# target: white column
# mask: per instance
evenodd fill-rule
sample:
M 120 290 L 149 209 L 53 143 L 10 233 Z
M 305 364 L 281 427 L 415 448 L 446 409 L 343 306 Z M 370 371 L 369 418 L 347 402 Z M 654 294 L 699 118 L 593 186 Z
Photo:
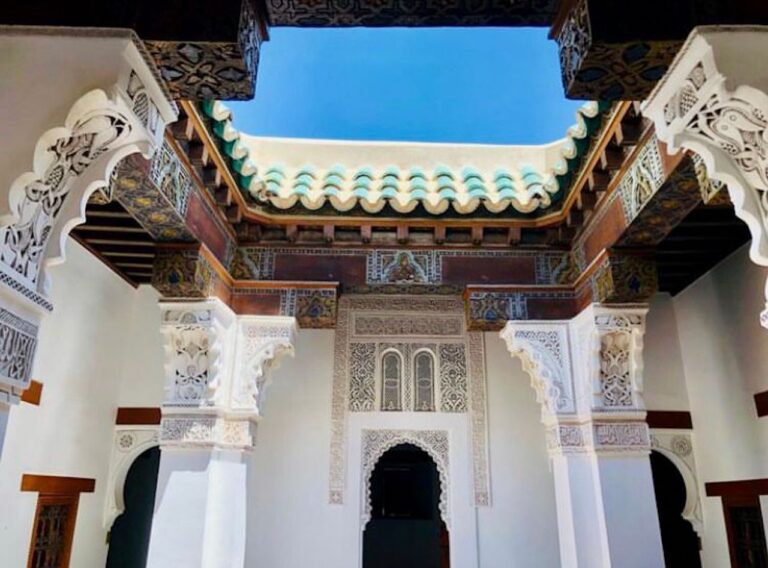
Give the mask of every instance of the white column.
M 694 151 L 703 159 L 709 177 L 726 184 L 736 215 L 745 222 L 751 233 L 750 257 L 757 265 L 768 266 L 768 135 L 768 75 L 764 71 L 763 61 L 768 50 L 768 26 L 695 27 L 668 70 L 643 106 L 643 113 L 653 121 L 658 138 L 666 144 L 670 154 L 685 149 Z M 768 328 L 768 307 L 761 316 L 762 325 Z
M 15 134 L 0 139 L 0 406 L 15 405 L 29 384 L 34 362 L 39 327 L 53 307 L 49 297 L 47 267 L 64 261 L 67 236 L 72 229 L 85 220 L 83 214 L 89 196 L 97 190 L 107 188 L 113 168 L 125 156 L 139 152 L 149 158 L 161 142 L 165 125 L 177 119 L 176 106 L 167 96 L 152 61 L 144 59 L 143 43 L 129 30 L 56 30 L 0 26 L 0 53 L 3 60 L 3 84 L 8 86 L 0 91 L 0 124 L 12 126 Z M 3 444 L 5 428 L 0 428 L 0 452 Z
M 161 456 L 154 516 L 147 564 L 147 568 L 243 568 L 245 555 L 248 451 L 251 447 L 270 368 L 285 354 L 292 354 L 296 327 L 294 318 L 249 316 L 237 317 L 223 302 L 215 300 L 162 304 L 163 330 L 166 340 L 166 382 L 160 438 Z
M 561 561 L 565 568 L 662 568 L 664 562 L 649 459 L 650 441 L 642 398 L 642 338 L 646 308 L 641 306 L 606 307 L 593 305 L 572 320 L 551 322 L 508 322 L 501 334 L 513 355 L 521 357 L 542 405 L 542 418 L 547 430 L 547 442 L 552 462 L 556 493 Z

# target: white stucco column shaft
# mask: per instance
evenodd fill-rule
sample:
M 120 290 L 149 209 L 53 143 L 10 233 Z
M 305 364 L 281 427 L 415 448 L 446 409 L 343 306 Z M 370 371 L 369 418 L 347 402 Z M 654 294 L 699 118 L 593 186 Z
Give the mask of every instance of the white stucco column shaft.
M 532 321 L 508 322 L 501 334 L 512 354 L 520 357 L 536 391 L 547 433 L 547 442 L 552 462 L 556 493 L 561 560 L 565 568 L 662 568 L 664 562 L 649 459 L 650 439 L 642 398 L 642 338 L 646 308 L 642 306 L 608 307 L 593 304 L 571 321 Z
M 160 438 L 161 456 L 154 515 L 147 564 L 148 568 L 244 568 L 247 522 L 246 513 L 248 452 L 253 446 L 253 438 L 270 369 L 284 354 L 292 354 L 296 327 L 294 318 L 250 316 L 238 317 L 219 300 L 162 303 L 162 327 L 166 342 L 166 382 Z

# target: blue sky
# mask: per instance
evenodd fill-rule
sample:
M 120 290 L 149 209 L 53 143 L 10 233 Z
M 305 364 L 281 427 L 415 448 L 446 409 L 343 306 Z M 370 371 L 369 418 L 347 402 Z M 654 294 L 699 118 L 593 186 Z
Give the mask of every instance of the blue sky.
M 560 79 L 556 44 L 546 38 L 547 29 L 467 28 L 381 28 L 314 29 L 272 28 L 270 42 L 264 43 L 255 99 L 249 102 L 228 103 L 234 112 L 236 128 L 253 135 L 358 140 L 388 140 L 506 144 L 534 144 L 548 142 L 564 136 L 580 103 L 565 99 Z

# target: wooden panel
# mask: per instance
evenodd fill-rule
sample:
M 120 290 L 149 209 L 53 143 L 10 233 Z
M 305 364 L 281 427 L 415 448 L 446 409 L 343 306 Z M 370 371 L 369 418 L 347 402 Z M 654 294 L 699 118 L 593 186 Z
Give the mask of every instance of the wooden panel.
M 646 420 L 650 428 L 688 429 L 693 429 L 692 421 L 690 412 L 686 411 L 648 411 Z
M 576 315 L 575 304 L 574 300 L 569 298 L 557 299 L 547 299 L 531 298 L 527 300 L 527 309 L 528 319 L 535 320 L 546 320 L 569 319 Z
M 208 209 L 202 201 L 202 197 L 195 192 L 191 192 L 186 217 L 187 224 L 190 229 L 222 263 L 226 261 L 228 241 L 228 237 L 212 218 L 215 213 L 208 210 Z
M 83 478 L 51 476 L 30 474 L 23 474 L 21 484 L 21 491 L 28 492 L 36 492 L 48 494 L 66 494 L 89 493 L 93 492 L 95 487 L 95 479 Z
M 366 281 L 366 257 L 361 255 L 317 255 L 319 256 L 277 254 L 275 257 L 274 280 L 316 281 L 320 282 L 339 281 L 347 285 L 364 285 Z
M 150 407 L 120 407 L 117 410 L 115 425 L 159 425 L 161 421 L 161 412 L 160 408 Z
M 599 224 L 593 228 L 591 233 L 585 240 L 583 244 L 586 262 L 589 263 L 603 250 L 613 245 L 616 240 L 620 237 L 626 227 L 626 223 L 620 200 L 617 198 L 609 206 L 603 217 L 599 220 Z
M 40 405 L 41 397 L 42 396 L 43 384 L 35 380 L 31 380 L 29 385 L 27 389 L 23 392 L 21 397 L 21 401 L 38 406 Z
M 754 395 L 755 404 L 758 417 L 762 417 L 768 415 L 768 391 L 764 391 Z
M 273 294 L 247 294 L 240 293 L 232 295 L 230 305 L 234 312 L 240 315 L 281 315 L 280 310 L 281 298 L 279 293 Z
M 472 284 L 535 284 L 535 260 L 533 256 L 517 257 L 480 257 L 448 256 L 442 258 L 442 275 L 444 284 L 455 284 L 459 285 Z

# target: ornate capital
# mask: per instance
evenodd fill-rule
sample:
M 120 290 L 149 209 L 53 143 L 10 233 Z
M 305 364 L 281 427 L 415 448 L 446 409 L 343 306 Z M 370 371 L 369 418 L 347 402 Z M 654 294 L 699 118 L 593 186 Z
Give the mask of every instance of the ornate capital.
M 296 319 L 289 317 L 251 316 L 238 317 L 217 298 L 202 301 L 162 303 L 162 330 L 165 337 L 166 377 L 161 438 L 162 445 L 243 448 L 252 447 L 252 424 L 259 416 L 259 406 L 263 398 L 270 372 L 285 354 L 293 354 L 296 329 Z
M 573 320 L 558 322 L 509 321 L 501 334 L 513 356 L 519 356 L 542 405 L 542 418 L 547 428 L 547 444 L 551 453 L 591 452 L 647 452 L 650 444 L 642 399 L 642 338 L 647 307 L 639 305 L 610 307 L 592 304 Z
M 234 351 L 233 347 L 235 314 L 219 300 L 214 299 L 198 302 L 161 304 L 162 314 L 162 332 L 165 338 L 166 372 L 164 407 L 208 408 L 217 406 L 225 390 Z
M 650 96 L 644 107 L 644 113 L 653 120 L 658 137 L 666 143 L 670 152 L 675 152 L 682 148 L 692 150 L 701 156 L 711 179 L 726 184 L 737 216 L 747 224 L 752 236 L 749 256 L 759 265 L 768 266 L 768 93 L 768 80 L 756 73 L 744 61 L 759 61 L 768 49 L 768 27 L 703 27 L 694 29 L 672 64 L 670 70 Z M 764 314 L 760 321 L 768 328 L 768 316 Z
M 647 307 L 642 305 L 626 305 L 611 307 L 604 305 L 591 305 L 573 320 L 571 330 L 572 343 L 579 352 L 577 357 L 578 367 L 575 372 L 578 376 L 582 395 L 591 414 L 621 413 L 624 417 L 629 413 L 644 413 L 642 371 L 643 365 L 642 360 L 643 338 Z

